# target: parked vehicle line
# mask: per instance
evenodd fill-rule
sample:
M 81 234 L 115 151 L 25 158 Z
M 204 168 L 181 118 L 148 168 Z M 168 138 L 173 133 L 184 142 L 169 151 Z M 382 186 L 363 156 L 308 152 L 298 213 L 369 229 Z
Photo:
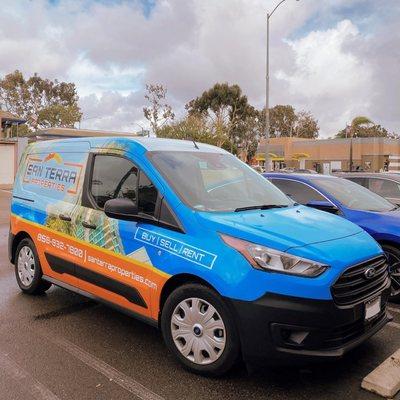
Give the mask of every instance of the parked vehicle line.
M 65 339 L 48 334 L 44 332 L 40 332 L 45 338 L 64 350 L 68 353 L 76 358 L 83 363 L 97 371 L 121 387 L 134 395 L 138 398 L 144 400 L 164 400 L 164 398 L 158 395 L 134 379 L 119 371 L 110 365 L 89 353 L 80 347 Z
M 45 386 L 34 378 L 26 371 L 22 368 L 16 363 L 6 354 L 0 351 L 0 369 L 6 373 L 9 377 L 15 381 L 18 386 L 22 387 L 29 392 L 30 398 L 38 400 L 60 400 L 60 398 L 53 393 Z

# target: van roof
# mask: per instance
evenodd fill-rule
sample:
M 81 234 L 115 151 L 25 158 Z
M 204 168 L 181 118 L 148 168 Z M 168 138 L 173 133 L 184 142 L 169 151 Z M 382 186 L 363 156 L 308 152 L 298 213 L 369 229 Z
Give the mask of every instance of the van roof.
M 131 147 L 131 150 L 146 151 L 195 151 L 197 150 L 193 141 L 187 140 L 172 139 L 149 137 L 135 137 L 112 136 L 108 137 L 91 137 L 48 140 L 39 142 L 35 142 L 34 147 L 35 151 L 44 151 L 55 147 L 72 149 L 77 148 L 82 151 L 91 148 L 124 148 L 127 146 Z M 196 142 L 197 147 L 203 152 L 213 152 L 226 153 L 226 151 L 218 147 L 212 145 Z

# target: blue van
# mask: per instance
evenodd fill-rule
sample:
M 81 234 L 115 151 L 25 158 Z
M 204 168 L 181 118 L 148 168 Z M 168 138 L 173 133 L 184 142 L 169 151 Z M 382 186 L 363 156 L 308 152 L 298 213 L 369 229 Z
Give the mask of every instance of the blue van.
M 15 265 L 16 280 L 22 291 L 29 294 L 43 293 L 53 284 L 103 302 L 160 328 L 168 348 L 184 366 L 195 372 L 207 375 L 219 375 L 229 370 L 241 356 L 246 363 L 285 362 L 339 357 L 380 330 L 390 318 L 385 311 L 390 288 L 386 259 L 380 246 L 358 226 L 339 217 L 299 205 L 234 156 L 217 147 L 193 142 L 151 138 L 114 137 L 73 139 L 39 142 L 29 145 L 21 161 L 13 190 L 9 244 L 10 261 Z

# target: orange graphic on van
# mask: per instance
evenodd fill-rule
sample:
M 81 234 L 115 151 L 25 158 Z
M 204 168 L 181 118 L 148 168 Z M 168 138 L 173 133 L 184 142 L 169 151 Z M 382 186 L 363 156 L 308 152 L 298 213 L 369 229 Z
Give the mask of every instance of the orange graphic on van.
M 56 153 L 52 152 L 54 153 L 50 153 L 44 158 L 43 162 L 45 162 L 49 161 L 53 159 L 59 164 L 60 164 L 64 161 L 63 160 L 59 153 Z

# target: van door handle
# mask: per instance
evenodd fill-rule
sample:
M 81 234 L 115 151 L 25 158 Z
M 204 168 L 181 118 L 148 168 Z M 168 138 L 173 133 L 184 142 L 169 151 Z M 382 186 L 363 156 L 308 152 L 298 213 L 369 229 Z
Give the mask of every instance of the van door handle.
M 71 221 L 71 217 L 70 216 L 62 215 L 64 214 L 59 214 L 59 219 L 63 220 L 64 221 L 70 222 Z
M 85 221 L 82 221 L 82 226 L 89 229 L 96 229 L 97 227 L 98 226 Z

